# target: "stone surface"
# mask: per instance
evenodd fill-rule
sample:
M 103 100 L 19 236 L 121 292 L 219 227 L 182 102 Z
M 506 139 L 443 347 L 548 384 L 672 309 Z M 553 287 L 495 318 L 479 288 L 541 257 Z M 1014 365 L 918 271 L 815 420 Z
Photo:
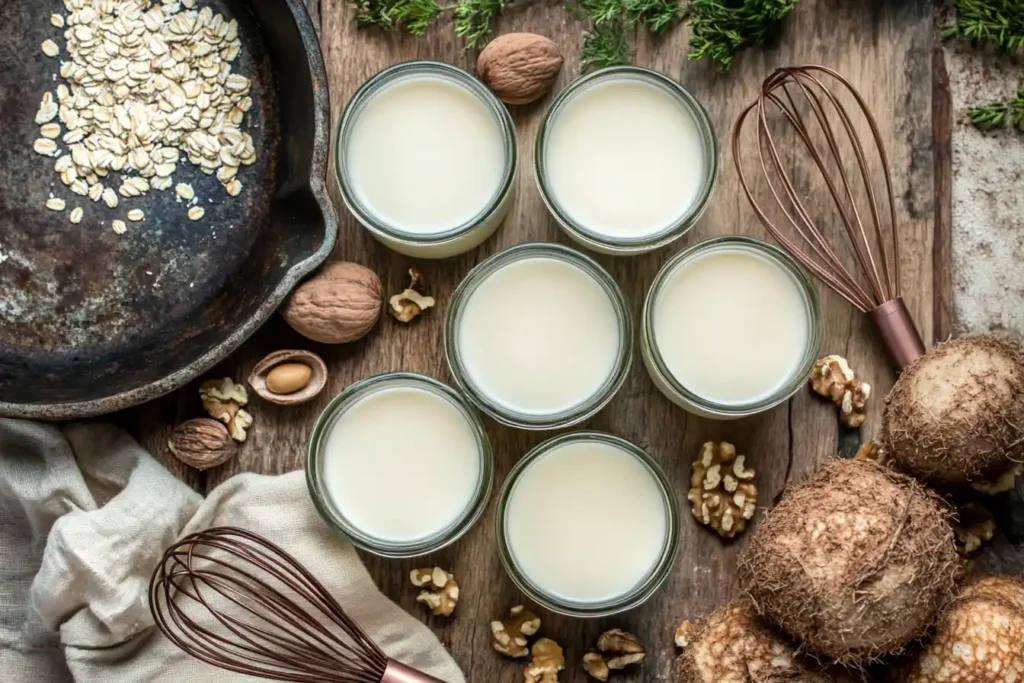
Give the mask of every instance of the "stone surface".
M 953 264 L 953 296 L 956 332 L 1006 331 L 1024 333 L 1024 209 L 1024 132 L 1011 130 L 980 131 L 967 121 L 966 112 L 971 106 L 1010 97 L 1024 82 L 1024 61 L 986 53 L 966 45 L 950 43 L 946 47 L 946 59 L 953 99 L 954 122 L 952 141 L 954 175 L 952 248 Z

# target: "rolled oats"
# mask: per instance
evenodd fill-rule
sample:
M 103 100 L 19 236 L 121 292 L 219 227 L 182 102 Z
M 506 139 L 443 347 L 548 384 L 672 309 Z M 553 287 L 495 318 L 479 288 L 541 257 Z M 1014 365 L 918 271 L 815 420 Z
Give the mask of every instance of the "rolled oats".
M 42 137 L 33 144 L 37 153 L 58 157 L 57 138 L 68 144 L 68 153 L 59 156 L 54 169 L 72 190 L 116 209 L 119 195 L 130 199 L 150 191 L 175 188 L 177 196 L 189 202 L 196 195 L 190 186 L 172 181 L 182 155 L 208 175 L 216 175 L 230 197 L 239 195 L 243 183 L 236 178 L 239 166 L 254 164 L 257 155 L 251 136 L 241 130 L 247 112 L 253 107 L 250 78 L 232 71 L 232 63 L 242 51 L 237 22 L 206 7 L 196 10 L 196 0 L 63 0 L 68 15 L 52 14 L 48 21 L 62 31 L 65 53 L 58 70 L 65 83 L 44 94 L 35 118 Z M 49 57 L 61 56 L 61 46 L 49 39 L 41 45 Z M 121 174 L 115 190 L 98 182 L 109 173 Z M 193 206 L 189 217 L 198 221 L 205 210 Z

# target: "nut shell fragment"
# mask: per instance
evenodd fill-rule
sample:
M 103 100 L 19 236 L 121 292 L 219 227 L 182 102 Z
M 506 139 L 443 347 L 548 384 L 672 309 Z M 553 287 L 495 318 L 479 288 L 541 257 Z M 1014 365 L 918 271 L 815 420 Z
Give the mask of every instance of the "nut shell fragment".
M 264 358 L 254 367 L 247 380 L 252 389 L 263 399 L 279 405 L 296 405 L 309 401 L 320 393 L 326 385 L 328 376 L 326 365 L 317 354 L 303 350 L 282 350 L 270 354 Z M 274 382 L 270 381 L 272 373 L 288 365 L 301 365 L 309 369 L 309 378 L 303 385 L 293 391 L 285 392 L 280 390 L 290 388 L 286 385 L 276 386 Z

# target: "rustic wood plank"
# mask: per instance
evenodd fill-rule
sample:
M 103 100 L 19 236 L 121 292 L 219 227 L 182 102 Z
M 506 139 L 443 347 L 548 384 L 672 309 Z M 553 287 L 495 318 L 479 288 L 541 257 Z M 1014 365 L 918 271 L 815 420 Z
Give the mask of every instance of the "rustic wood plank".
M 659 41 L 641 40 L 636 61 L 680 79 L 702 99 L 723 142 L 721 182 L 707 215 L 682 242 L 657 253 L 631 259 L 598 257 L 622 285 L 637 317 L 647 289 L 658 268 L 679 248 L 710 236 L 735 233 L 765 237 L 741 194 L 726 143 L 734 118 L 772 67 L 810 61 L 835 67 L 860 86 L 879 119 L 893 164 L 904 258 L 905 298 L 927 339 L 935 331 L 937 288 L 949 285 L 933 275 L 936 193 L 947 191 L 932 180 L 941 164 L 933 158 L 932 98 L 932 4 L 927 1 L 850 3 L 839 0 L 806 0 L 796 9 L 778 46 L 742 54 L 732 72 L 723 75 L 713 65 L 686 61 L 688 30 L 680 28 Z M 685 520 L 679 566 L 661 591 L 644 607 L 614 618 L 588 621 L 544 614 L 544 633 L 564 644 L 569 662 L 561 681 L 580 683 L 587 680 L 578 660 L 602 630 L 615 626 L 639 633 L 651 653 L 642 670 L 617 676 L 621 682 L 668 680 L 674 650 L 671 636 L 678 619 L 702 615 L 738 592 L 734 569 L 745 539 L 726 545 L 691 521 L 685 502 L 691 461 L 703 440 L 732 440 L 757 470 L 762 503 L 768 507 L 788 481 L 802 478 L 840 450 L 848 454 L 861 440 L 857 432 L 839 432 L 834 409 L 802 391 L 787 405 L 758 417 L 731 423 L 715 423 L 689 416 L 655 392 L 638 359 L 626 384 L 611 405 L 582 427 L 614 432 L 649 449 L 675 481 Z M 450 382 L 443 354 L 442 323 L 453 288 L 472 266 L 494 251 L 531 239 L 569 243 L 546 213 L 533 183 L 533 141 L 548 99 L 532 106 L 511 108 L 519 135 L 521 159 L 516 206 L 500 234 L 473 253 L 439 263 L 419 263 L 440 302 L 438 308 L 408 327 L 385 318 L 365 340 L 339 348 L 307 343 L 276 318 L 211 376 L 227 373 L 241 380 L 263 354 L 281 348 L 309 348 L 321 354 L 331 369 L 330 386 L 306 407 L 282 408 L 256 401 L 252 407 L 256 422 L 239 458 L 192 482 L 208 489 L 239 471 L 275 473 L 301 468 L 312 423 L 331 397 L 355 380 L 386 371 L 415 370 Z M 483 521 L 452 549 L 412 562 L 364 558 L 381 589 L 410 612 L 423 615 L 473 681 L 509 682 L 521 680 L 521 664 L 505 661 L 491 651 L 488 622 L 522 599 L 502 570 L 494 542 L 493 503 Z M 400 61 L 427 57 L 472 69 L 473 55 L 464 52 L 446 20 L 421 39 L 356 28 L 346 5 L 339 0 L 319 4 L 319 19 L 335 119 L 355 89 L 378 70 Z M 844 354 L 881 397 L 891 384 L 894 376 L 867 320 L 831 292 L 822 292 L 826 351 Z M 556 90 L 577 76 L 582 27 L 560 4 L 533 3 L 511 8 L 499 25 L 500 31 L 526 30 L 546 34 L 563 47 L 567 60 Z M 377 245 L 341 207 L 341 234 L 334 258 L 362 262 L 380 274 L 389 293 L 403 289 L 410 260 Z M 425 616 L 406 577 L 411 567 L 435 563 L 454 570 L 464 594 L 456 617 L 447 621 Z M 125 418 L 151 449 L 173 466 L 163 444 L 172 422 L 199 414 L 194 384 L 173 397 L 135 411 Z M 519 456 L 551 434 L 528 433 L 488 424 L 497 457 L 497 486 Z M 862 435 L 871 436 L 880 424 L 881 400 L 875 400 Z

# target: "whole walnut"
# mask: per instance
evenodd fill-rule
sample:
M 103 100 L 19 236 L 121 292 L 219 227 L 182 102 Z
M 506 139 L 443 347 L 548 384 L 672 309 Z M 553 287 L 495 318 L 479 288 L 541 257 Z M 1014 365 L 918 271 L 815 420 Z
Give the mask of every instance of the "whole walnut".
M 288 324 L 299 333 L 314 341 L 331 344 L 347 343 L 361 338 L 367 334 L 377 322 L 383 305 L 382 287 L 378 276 L 366 267 L 350 262 L 334 262 L 326 266 L 316 276 L 299 285 L 280 312 Z
M 555 43 L 543 36 L 529 33 L 510 33 L 495 38 L 479 54 L 477 66 L 477 75 L 504 103 L 515 105 L 528 104 L 544 96 L 551 89 L 564 61 Z

